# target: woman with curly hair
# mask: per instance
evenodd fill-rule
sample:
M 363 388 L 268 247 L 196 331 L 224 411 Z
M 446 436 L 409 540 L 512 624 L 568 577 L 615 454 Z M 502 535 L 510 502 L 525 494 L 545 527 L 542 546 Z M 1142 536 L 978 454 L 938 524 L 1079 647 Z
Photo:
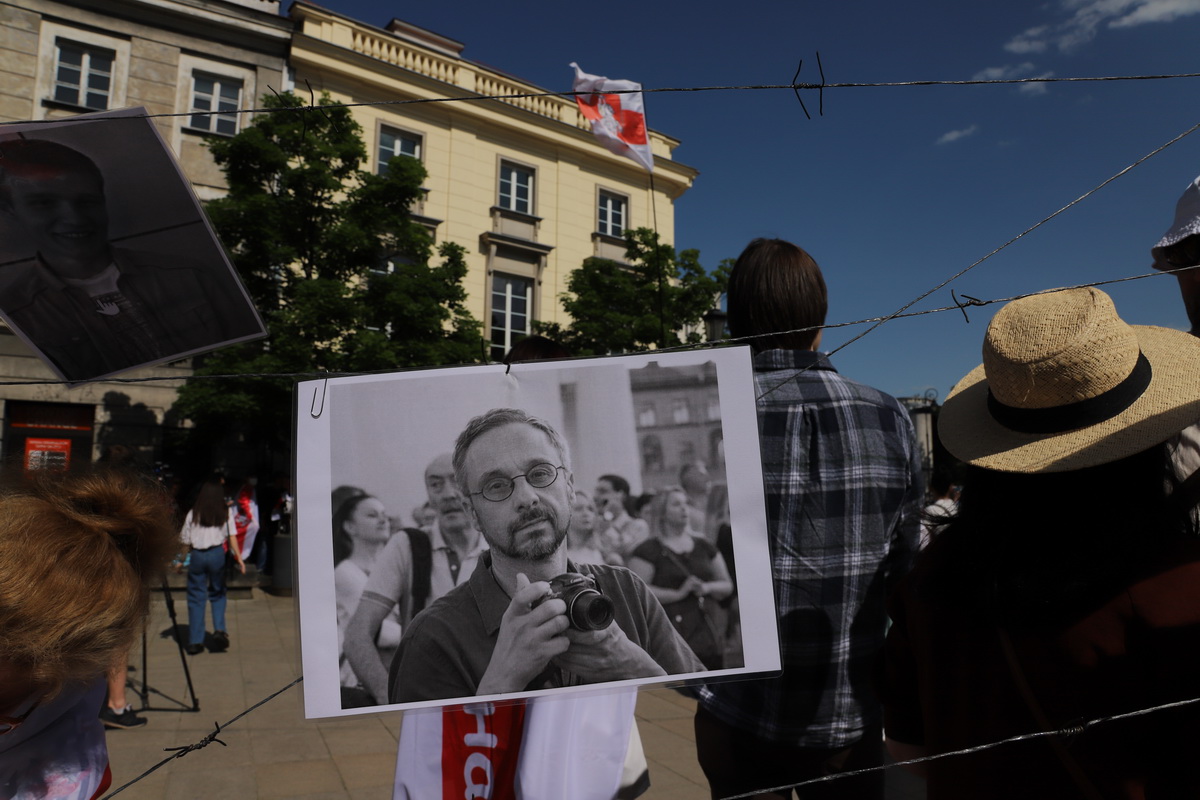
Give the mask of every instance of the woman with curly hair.
M 164 491 L 152 480 L 130 473 L 110 470 L 95 474 L 38 476 L 0 489 L 0 797 L 28 799 L 48 797 L 81 800 L 99 796 L 111 781 L 103 726 L 97 713 L 104 700 L 106 671 L 129 648 L 146 623 L 150 581 L 159 578 L 177 545 L 170 505 Z

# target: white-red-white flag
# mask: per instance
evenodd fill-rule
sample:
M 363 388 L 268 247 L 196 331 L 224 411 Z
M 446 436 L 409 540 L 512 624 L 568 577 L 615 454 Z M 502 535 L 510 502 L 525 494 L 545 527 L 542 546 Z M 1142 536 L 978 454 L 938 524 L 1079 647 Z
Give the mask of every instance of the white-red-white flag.
M 569 65 L 575 69 L 574 90 L 577 94 L 576 100 L 584 117 L 589 120 L 594 134 L 602 145 L 613 153 L 631 158 L 649 171 L 653 172 L 653 158 L 648 138 L 640 83 L 626 80 L 611 80 L 605 77 L 584 73 L 575 62 Z
M 541 697 L 504 704 L 482 703 L 408 711 L 403 715 L 392 800 L 613 800 L 624 781 L 625 766 L 633 763 L 632 779 L 640 778 L 646 764 L 639 737 L 633 736 L 636 689 L 620 689 L 604 694 L 567 697 Z

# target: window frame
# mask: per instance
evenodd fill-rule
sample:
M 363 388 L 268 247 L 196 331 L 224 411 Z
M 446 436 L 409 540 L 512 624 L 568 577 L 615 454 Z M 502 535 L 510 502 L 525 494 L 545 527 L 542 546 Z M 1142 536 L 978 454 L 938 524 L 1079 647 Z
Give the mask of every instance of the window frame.
M 628 195 L 608 189 L 597 187 L 596 206 L 596 231 L 599 235 L 622 240 L 625 232 L 630 229 L 629 218 L 630 199 Z M 607 221 L 603 218 L 606 212 L 605 199 L 620 203 L 620 218 L 619 229 L 615 233 L 613 229 L 611 205 L 607 211 L 610 217 Z
M 537 168 L 532 165 L 513 160 L 502 156 L 498 161 L 497 172 L 497 182 L 496 207 L 506 212 L 521 214 L 528 216 L 536 216 L 537 184 Z M 505 204 L 505 196 L 504 189 L 506 168 L 512 170 L 514 174 L 524 173 L 529 176 L 527 191 L 526 208 L 518 208 L 519 198 L 516 191 L 510 189 L 509 194 L 511 204 Z
M 425 150 L 425 135 L 418 131 L 398 126 L 383 120 L 378 120 L 376 129 L 375 146 L 375 174 L 381 175 L 389 163 L 381 158 L 383 147 L 383 138 L 385 134 L 392 135 L 398 135 L 398 139 L 404 139 L 415 140 L 417 153 L 413 155 L 406 153 L 393 151 L 392 157 L 396 155 L 408 155 L 423 163 Z
M 538 280 L 534 277 L 498 270 L 490 270 L 488 277 L 488 337 L 489 357 L 496 361 L 501 361 L 504 356 L 519 339 L 532 333 L 532 322 L 536 320 L 535 309 Z M 504 279 L 510 280 L 509 287 L 516 282 L 523 282 L 526 287 L 525 327 L 523 332 L 515 331 L 510 320 L 514 313 L 511 309 L 511 298 L 515 297 L 511 290 L 504 295 L 510 300 L 501 310 L 497 307 L 496 281 Z M 497 313 L 503 314 L 504 325 L 499 328 L 504 332 L 504 345 L 497 344 L 494 340 L 497 329 L 494 320 Z M 502 349 L 497 358 L 495 351 L 498 348 Z
M 178 66 L 176 98 L 176 110 L 182 123 L 175 129 L 174 142 L 177 152 L 181 145 L 183 133 L 202 137 L 207 136 L 230 137 L 242 131 L 249 121 L 244 114 L 235 114 L 236 128 L 233 134 L 191 125 L 195 94 L 195 78 L 198 73 L 209 78 L 241 83 L 239 109 L 247 105 L 246 98 L 257 97 L 257 71 L 251 67 L 181 53 Z M 216 115 L 208 115 L 210 120 Z
M 96 111 L 110 110 L 117 53 L 113 50 L 58 37 L 55 42 L 55 64 L 51 99 L 56 103 Z M 77 83 L 69 84 L 64 81 L 62 76 L 65 69 L 78 73 Z M 67 63 L 63 57 L 66 52 L 79 53 L 79 63 Z M 101 78 L 105 84 L 102 90 L 94 85 L 97 78 Z M 73 100 L 59 95 L 65 90 L 74 94 Z M 95 63 L 102 57 L 105 63 L 102 69 Z M 92 105 L 93 96 L 103 101 L 98 105 Z
M 242 107 L 245 88 L 244 81 L 239 78 L 197 69 L 192 71 L 189 110 L 190 115 L 184 125 L 189 129 L 213 135 L 230 137 L 236 135 L 241 128 L 240 121 L 241 114 L 235 112 Z M 209 96 L 218 103 L 216 109 L 211 108 L 206 110 L 198 109 L 196 99 L 198 94 L 197 81 L 201 78 L 211 80 L 214 84 L 214 92 Z M 220 101 L 223 96 L 220 91 L 224 86 L 233 84 L 237 85 L 237 96 L 234 106 L 234 113 L 221 114 Z M 196 125 L 197 116 L 211 123 L 215 122 L 219 125 L 223 118 L 232 118 L 234 131 L 223 131 L 211 126 Z
M 127 89 L 131 48 L 131 40 L 62 24 L 42 18 L 39 34 L 37 72 L 35 77 L 33 119 L 46 119 L 51 110 L 58 109 L 86 112 L 117 109 L 127 105 Z M 102 109 L 57 99 L 60 42 L 74 45 L 86 51 L 104 51 L 112 53 L 112 58 L 106 107 Z M 86 89 L 82 83 L 79 90 L 86 96 Z M 87 75 L 81 71 L 81 81 Z

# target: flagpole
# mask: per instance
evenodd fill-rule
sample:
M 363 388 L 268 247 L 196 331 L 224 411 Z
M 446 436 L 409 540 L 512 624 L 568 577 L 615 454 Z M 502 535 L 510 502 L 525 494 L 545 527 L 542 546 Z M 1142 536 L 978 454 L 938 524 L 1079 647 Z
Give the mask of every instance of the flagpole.
M 661 260 L 660 240 L 658 231 L 656 193 L 653 171 L 650 171 L 650 204 L 652 212 L 652 222 L 655 246 L 654 257 L 658 283 L 658 314 L 660 322 L 660 334 L 659 338 L 660 346 L 665 346 L 665 323 L 664 300 L 664 270 Z

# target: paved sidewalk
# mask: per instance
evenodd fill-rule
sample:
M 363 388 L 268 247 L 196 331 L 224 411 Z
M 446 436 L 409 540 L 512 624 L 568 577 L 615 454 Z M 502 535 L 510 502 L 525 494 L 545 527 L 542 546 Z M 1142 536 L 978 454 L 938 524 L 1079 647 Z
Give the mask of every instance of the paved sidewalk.
M 183 800 L 218 798 L 303 798 L 311 800 L 385 800 L 390 797 L 401 714 L 397 712 L 318 721 L 304 720 L 299 684 L 233 723 L 218 736 L 226 746 L 215 743 L 174 760 L 117 795 L 124 800 Z M 193 713 L 178 649 L 172 640 L 159 636 L 171 626 L 165 602 L 154 600 L 148 633 L 147 681 L 151 689 L 146 727 L 108 732 L 115 790 L 170 755 L 163 749 L 193 744 L 246 709 L 290 683 L 300 674 L 297 615 L 293 598 L 272 596 L 255 589 L 250 596 L 231 597 L 227 613 L 232 646 L 228 652 L 186 657 L 201 709 Z M 708 797 L 708 788 L 695 757 L 692 723 L 694 703 L 669 690 L 640 691 L 637 715 L 653 783 L 644 800 L 690 800 Z M 889 798 L 924 798 L 903 788 L 913 779 L 889 774 Z M 142 655 L 140 644 L 131 655 L 131 678 L 140 688 Z M 178 622 L 186 625 L 186 607 L 182 592 L 174 592 Z M 130 700 L 137 709 L 141 700 L 131 691 Z

